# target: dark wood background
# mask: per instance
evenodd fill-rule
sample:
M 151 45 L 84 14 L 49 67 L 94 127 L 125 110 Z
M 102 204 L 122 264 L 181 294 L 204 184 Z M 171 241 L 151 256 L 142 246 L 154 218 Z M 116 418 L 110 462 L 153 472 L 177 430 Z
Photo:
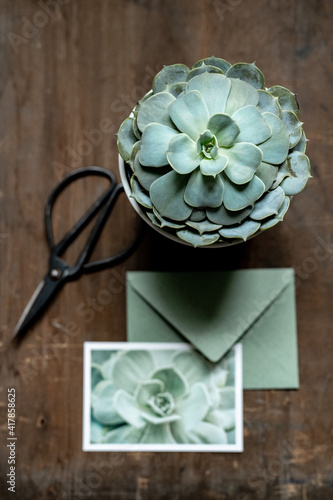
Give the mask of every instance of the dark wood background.
M 263 499 L 324 500 L 333 498 L 332 446 L 333 414 L 333 304 L 333 240 L 332 105 L 333 77 L 332 54 L 333 1 L 327 0 L 14 0 L 1 0 L 0 125 L 0 165 L 1 389 L 0 498 L 37 499 L 155 500 L 164 499 L 242 500 Z M 137 252 L 117 268 L 88 276 L 66 286 L 17 350 L 9 342 L 17 320 L 47 268 L 48 250 L 44 235 L 43 210 L 48 194 L 62 177 L 80 166 L 104 165 L 118 175 L 115 132 L 136 101 L 150 88 L 153 76 L 165 64 L 180 62 L 190 65 L 213 54 L 233 62 L 255 62 L 266 76 L 267 85 L 281 84 L 297 92 L 307 136 L 313 176 L 304 192 L 295 198 L 283 223 L 251 241 L 228 250 L 194 250 L 165 240 L 149 231 Z M 246 391 L 244 400 L 245 450 L 243 454 L 82 453 L 82 345 L 85 340 L 126 340 L 125 277 L 126 270 L 216 270 L 263 267 L 294 267 L 296 271 L 300 389 L 296 391 Z M 138 223 L 128 202 L 124 199 L 105 231 L 97 253 L 106 256 L 132 234 Z M 7 388 L 16 389 L 17 407 L 17 455 L 16 494 L 7 492 Z M 96 192 L 84 181 L 58 206 L 55 222 L 57 235 L 80 214 L 86 201 Z M 81 310 L 94 309 L 88 318 Z

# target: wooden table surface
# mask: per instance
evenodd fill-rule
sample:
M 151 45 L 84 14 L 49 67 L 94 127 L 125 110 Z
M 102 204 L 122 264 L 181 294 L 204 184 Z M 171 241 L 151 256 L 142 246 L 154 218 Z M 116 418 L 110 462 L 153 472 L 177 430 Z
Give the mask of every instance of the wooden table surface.
M 333 1 L 320 0 L 1 0 L 0 105 L 0 164 L 1 390 L 1 438 L 0 447 L 1 499 L 16 498 L 21 500 L 72 499 L 158 500 L 163 499 L 241 500 L 262 499 L 324 500 L 333 498 L 332 446 L 333 398 L 333 212 L 332 133 L 333 49 Z M 107 167 L 119 177 L 115 133 L 137 100 L 150 88 L 154 74 L 165 65 L 181 62 L 188 65 L 213 54 L 233 62 L 255 62 L 266 76 L 267 85 L 281 84 L 297 92 L 307 136 L 313 176 L 304 192 L 294 199 L 284 222 L 251 241 L 226 250 L 190 249 L 166 240 L 148 231 L 139 249 L 124 263 L 111 270 L 84 277 L 66 286 L 17 350 L 9 342 L 19 316 L 47 268 L 48 249 L 44 235 L 43 212 L 48 194 L 67 173 L 81 166 L 96 165 Z M 217 270 L 265 267 L 294 267 L 296 272 L 300 389 L 295 391 L 246 391 L 244 397 L 244 454 L 156 453 L 88 453 L 82 451 L 82 347 L 84 341 L 126 340 L 125 272 L 129 270 Z M 123 245 L 139 222 L 125 199 L 106 228 L 96 256 L 106 256 L 118 246 L 112 235 Z M 55 222 L 57 235 L 80 214 L 86 201 L 95 193 L 84 181 L 57 208 Z M 8 492 L 7 388 L 16 390 L 16 494 Z

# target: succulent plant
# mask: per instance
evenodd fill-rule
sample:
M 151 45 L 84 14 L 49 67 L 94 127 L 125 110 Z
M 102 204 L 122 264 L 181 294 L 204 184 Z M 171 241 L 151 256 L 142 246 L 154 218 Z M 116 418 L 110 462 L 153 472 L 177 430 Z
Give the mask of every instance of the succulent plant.
M 254 63 L 238 63 L 233 65 L 214 56 L 197 62 L 191 70 L 183 64 L 167 65 L 155 76 L 152 90 L 142 98 L 131 114 L 121 125 L 117 135 L 120 156 L 131 168 L 131 195 L 139 204 L 154 225 L 171 232 L 187 243 L 197 246 L 244 241 L 281 221 L 289 207 L 291 197 L 303 189 L 310 175 L 310 162 L 305 153 L 307 141 L 299 117 L 299 107 L 295 96 L 290 90 L 278 85 L 266 89 L 264 76 Z
M 199 354 L 191 350 L 128 350 L 114 352 L 106 359 L 94 359 L 92 365 L 92 410 L 91 441 L 96 443 L 163 444 L 223 444 L 235 442 L 234 428 L 235 424 L 234 356 L 233 351 L 217 365 L 208 362 Z

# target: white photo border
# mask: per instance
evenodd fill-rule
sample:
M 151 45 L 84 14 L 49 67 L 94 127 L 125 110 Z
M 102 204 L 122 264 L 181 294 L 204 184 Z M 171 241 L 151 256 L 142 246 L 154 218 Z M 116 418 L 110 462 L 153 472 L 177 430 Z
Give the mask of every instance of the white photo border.
M 138 342 L 106 342 L 90 341 L 84 342 L 83 383 L 83 424 L 82 428 L 83 440 L 83 451 L 128 452 L 142 452 L 144 451 L 153 452 L 243 452 L 243 398 L 242 375 L 242 346 L 239 342 L 232 347 L 235 353 L 235 411 L 236 415 L 235 436 L 235 443 L 231 444 L 134 444 L 90 443 L 91 419 L 91 352 L 95 350 L 103 351 L 122 350 L 195 350 L 190 344 L 184 343 L 160 343 Z

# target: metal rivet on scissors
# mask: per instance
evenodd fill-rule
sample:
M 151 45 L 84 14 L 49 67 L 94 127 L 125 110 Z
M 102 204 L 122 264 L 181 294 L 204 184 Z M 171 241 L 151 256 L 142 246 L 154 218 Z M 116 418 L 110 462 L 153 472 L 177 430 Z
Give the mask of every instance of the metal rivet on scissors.
M 127 258 L 137 247 L 141 239 L 142 231 L 139 231 L 133 242 L 117 254 L 102 260 L 91 262 L 89 260 L 104 226 L 120 193 L 124 191 L 121 183 L 117 183 L 115 176 L 109 171 L 100 167 L 86 167 L 72 172 L 62 180 L 51 194 L 45 208 L 45 225 L 48 242 L 50 247 L 49 270 L 37 288 L 26 307 L 14 331 L 14 338 L 20 338 L 31 327 L 41 314 L 44 309 L 51 301 L 66 282 L 76 280 L 84 273 L 92 273 L 118 264 Z M 54 240 L 52 221 L 52 211 L 55 201 L 61 192 L 71 183 L 77 179 L 88 176 L 97 176 L 109 179 L 110 185 L 68 232 L 63 237 L 57 244 Z M 64 252 L 98 213 L 98 217 L 78 258 L 74 265 L 67 264 L 61 257 Z

